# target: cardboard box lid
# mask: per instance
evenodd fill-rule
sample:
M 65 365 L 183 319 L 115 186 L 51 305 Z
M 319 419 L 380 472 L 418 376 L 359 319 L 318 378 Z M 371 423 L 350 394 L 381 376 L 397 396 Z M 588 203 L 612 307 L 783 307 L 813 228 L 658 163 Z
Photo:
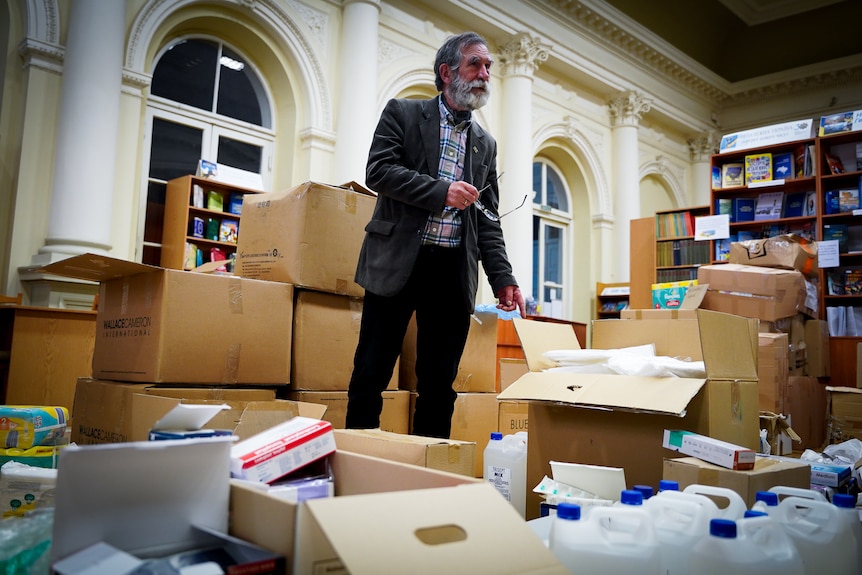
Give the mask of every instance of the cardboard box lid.
M 543 322 L 528 320 L 520 318 L 513 318 L 513 324 L 522 346 L 528 367 L 532 371 L 540 371 L 557 366 L 554 362 L 544 357 L 543 354 L 548 351 L 566 349 L 581 349 L 575 333 L 570 325 L 550 322 Z
M 759 320 L 720 312 L 698 309 L 697 313 L 700 328 L 701 344 L 706 371 L 709 379 L 738 380 L 754 381 L 758 379 L 757 365 L 759 345 Z
M 87 253 L 50 264 L 44 267 L 39 271 L 60 276 L 99 282 L 145 273 L 160 271 L 164 269 L 159 267 L 91 253 Z
M 437 575 L 441 573 L 474 572 L 505 574 L 567 574 L 566 570 L 511 506 L 490 484 L 481 483 L 454 487 L 319 499 L 306 501 L 305 508 L 334 548 L 348 572 L 354 575 L 378 575 L 384 566 L 399 566 L 394 570 L 420 574 Z M 362 537 L 357 537 L 357 527 L 367 524 L 369 518 L 374 518 L 374 529 L 364 529 Z
M 194 539 L 192 525 L 227 534 L 230 484 L 230 449 L 235 438 L 222 436 L 214 438 L 136 442 L 81 446 L 70 445 L 60 451 L 51 552 L 53 562 L 101 541 L 125 551 L 168 550 L 177 548 Z

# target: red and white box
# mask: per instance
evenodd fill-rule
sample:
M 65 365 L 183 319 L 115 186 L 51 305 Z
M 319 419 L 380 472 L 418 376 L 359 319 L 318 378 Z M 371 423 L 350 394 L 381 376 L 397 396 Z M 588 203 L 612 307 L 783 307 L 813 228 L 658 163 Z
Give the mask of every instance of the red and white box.
M 231 477 L 266 483 L 270 483 L 306 465 L 335 452 L 336 446 L 331 424 L 326 421 L 303 417 L 295 417 L 234 445 L 231 450 Z

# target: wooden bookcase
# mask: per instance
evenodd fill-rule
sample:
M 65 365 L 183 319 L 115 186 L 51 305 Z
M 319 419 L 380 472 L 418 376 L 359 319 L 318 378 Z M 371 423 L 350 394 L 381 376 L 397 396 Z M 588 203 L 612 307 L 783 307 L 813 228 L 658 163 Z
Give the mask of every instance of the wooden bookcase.
M 620 311 L 629 306 L 630 288 L 630 283 L 604 283 L 598 282 L 596 288 L 596 319 L 618 319 L 620 316 Z M 612 307 L 614 309 L 604 309 Z
M 801 216 L 782 211 L 781 216 L 754 221 L 735 221 L 731 205 L 730 241 L 713 241 L 712 252 L 713 263 L 722 263 L 723 245 L 749 237 L 757 238 L 789 233 L 820 241 L 831 239 L 827 233 L 839 226 L 847 226 L 848 243 L 839 248 L 839 267 L 821 268 L 819 272 L 819 318 L 826 320 L 829 307 L 849 306 L 862 307 L 862 289 L 853 289 L 843 293 L 835 293 L 833 275 L 849 271 L 862 272 L 862 217 L 847 210 L 828 213 L 827 201 L 837 190 L 852 189 L 859 190 L 862 185 L 862 170 L 857 169 L 856 145 L 862 146 L 862 131 L 820 136 L 769 146 L 715 154 L 711 158 L 711 168 L 715 169 L 731 162 L 744 162 L 745 156 L 764 153 L 776 154 L 791 153 L 795 160 L 796 177 L 760 184 L 726 187 L 712 186 L 710 213 L 722 213 L 718 200 L 735 201 L 740 198 L 753 198 L 755 203 L 760 194 L 766 192 L 779 192 L 783 194 L 783 211 L 793 194 L 806 199 Z M 832 371 L 829 385 L 855 387 L 857 378 L 855 361 L 857 344 L 862 342 L 862 337 L 834 336 L 829 339 Z M 827 160 L 827 153 L 841 159 L 844 169 L 844 173 L 832 174 Z M 805 148 L 809 150 L 811 173 L 798 173 Z
M 167 182 L 164 223 L 160 266 L 165 268 L 178 269 L 191 269 L 197 266 L 186 260 L 187 243 L 194 246 L 202 253 L 202 263 L 210 262 L 210 251 L 214 248 L 222 250 L 228 260 L 236 251 L 236 242 L 234 238 L 238 239 L 239 226 L 232 242 L 195 236 L 195 217 L 203 222 L 203 233 L 206 237 L 207 223 L 211 220 L 217 222 L 216 226 L 220 233 L 222 224 L 229 219 L 239 224 L 242 214 L 231 212 L 231 199 L 236 204 L 237 199 L 246 194 L 261 192 L 230 185 L 204 178 L 188 175 Z M 208 200 L 211 193 L 221 205 L 222 209 L 208 209 Z M 199 200 L 196 205 L 195 199 L 196 187 L 199 192 Z

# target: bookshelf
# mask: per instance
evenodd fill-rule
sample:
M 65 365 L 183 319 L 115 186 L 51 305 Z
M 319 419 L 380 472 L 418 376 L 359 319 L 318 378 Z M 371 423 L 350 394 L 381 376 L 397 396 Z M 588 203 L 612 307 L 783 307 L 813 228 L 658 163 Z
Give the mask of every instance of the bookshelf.
M 598 282 L 596 288 L 596 319 L 618 319 L 620 316 L 620 311 L 629 307 L 630 283 L 604 283 Z
M 160 266 L 172 269 L 192 269 L 198 265 L 211 261 L 214 253 L 223 255 L 227 261 L 235 254 L 239 230 L 241 200 L 243 195 L 261 192 L 230 185 L 204 178 L 189 175 L 171 180 L 167 183 L 161 257 Z M 195 256 L 201 254 L 200 261 Z
M 862 316 L 862 211 L 852 209 L 852 201 L 862 190 L 862 131 L 845 131 L 762 147 L 715 154 L 711 158 L 712 180 L 710 209 L 712 214 L 729 213 L 731 239 L 712 242 L 712 263 L 723 263 L 729 242 L 793 233 L 811 240 L 839 239 L 838 266 L 819 269 L 819 318 L 827 321 L 833 312 L 829 308 L 856 308 Z M 729 164 L 745 162 L 745 157 L 758 154 L 793 155 L 793 176 L 785 172 L 786 177 L 778 177 L 773 171 L 773 180 L 758 183 L 727 186 L 719 180 L 722 168 Z M 857 345 L 862 342 L 862 336 L 830 336 L 831 375 L 829 385 L 855 387 L 857 379 L 856 367 Z M 768 192 L 781 197 L 781 209 L 767 214 L 764 205 L 758 210 L 757 199 Z M 797 208 L 787 211 L 793 199 L 804 197 L 801 215 Z M 831 168 L 837 157 L 843 170 L 835 174 Z M 746 204 L 756 213 L 740 218 Z M 841 197 L 845 197 L 845 206 L 841 205 Z

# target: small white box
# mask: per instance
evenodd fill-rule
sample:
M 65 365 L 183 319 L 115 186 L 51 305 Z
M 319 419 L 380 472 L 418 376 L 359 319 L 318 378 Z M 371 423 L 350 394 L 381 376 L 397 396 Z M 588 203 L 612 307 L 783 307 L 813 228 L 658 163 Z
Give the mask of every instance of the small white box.
M 231 450 L 231 476 L 241 479 L 270 483 L 310 463 L 335 452 L 336 446 L 331 424 L 327 421 L 303 417 L 295 417 L 234 445 Z
M 754 468 L 756 452 L 751 449 L 688 431 L 678 430 L 664 430 L 663 447 L 733 470 L 749 470 Z

